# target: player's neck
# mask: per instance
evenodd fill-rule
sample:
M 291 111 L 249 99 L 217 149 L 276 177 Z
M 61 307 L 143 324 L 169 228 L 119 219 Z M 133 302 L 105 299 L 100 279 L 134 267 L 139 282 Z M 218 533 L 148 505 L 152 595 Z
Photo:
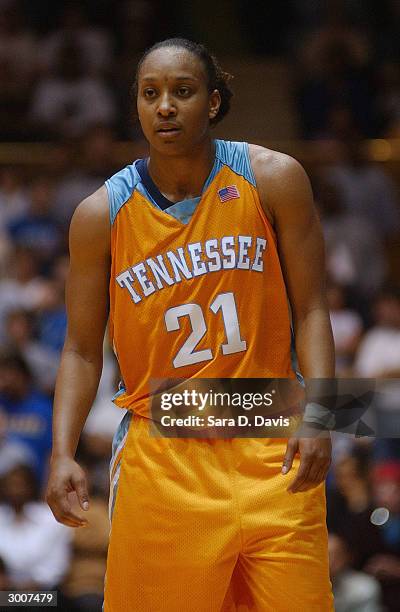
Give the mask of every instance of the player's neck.
M 184 199 L 201 195 L 204 184 L 209 175 L 214 163 L 215 155 L 215 146 L 213 141 L 209 140 L 192 150 L 190 156 L 186 155 L 181 157 L 160 155 L 157 151 L 151 149 L 148 169 L 152 179 L 163 195 L 172 201 L 180 201 Z

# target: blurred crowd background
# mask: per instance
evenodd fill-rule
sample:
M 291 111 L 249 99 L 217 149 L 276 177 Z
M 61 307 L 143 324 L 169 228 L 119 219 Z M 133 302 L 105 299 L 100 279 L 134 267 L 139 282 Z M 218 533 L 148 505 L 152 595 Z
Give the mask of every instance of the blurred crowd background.
M 135 117 L 130 91 L 138 58 L 154 41 L 178 34 L 204 42 L 217 54 L 223 67 L 233 74 L 233 109 L 215 135 L 256 142 L 294 154 L 305 166 L 311 179 L 326 241 L 329 304 L 337 354 L 338 376 L 386 379 L 388 387 L 400 376 L 400 139 L 400 2 L 396 0 L 292 0 L 271 2 L 234 0 L 209 1 L 111 0 L 62 1 L 0 0 L 0 590 L 58 588 L 61 608 L 73 612 L 100 612 L 108 537 L 108 466 L 112 436 L 123 414 L 111 403 L 119 373 L 106 339 L 104 349 L 104 369 L 97 398 L 82 435 L 78 455 L 87 472 L 91 495 L 88 527 L 73 531 L 56 523 L 43 501 L 51 442 L 52 395 L 66 328 L 64 290 L 68 264 L 68 226 L 76 205 L 125 164 L 146 154 L 147 149 Z M 337 612 L 394 612 L 400 605 L 400 455 L 399 394 L 387 392 L 377 408 L 386 426 L 379 440 L 335 435 L 333 464 L 327 483 L 330 562 Z

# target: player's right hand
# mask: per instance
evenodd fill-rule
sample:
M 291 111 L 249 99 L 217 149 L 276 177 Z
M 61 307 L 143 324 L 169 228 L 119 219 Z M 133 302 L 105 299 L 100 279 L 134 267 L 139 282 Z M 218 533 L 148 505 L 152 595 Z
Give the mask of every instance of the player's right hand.
M 71 493 L 75 493 L 79 502 L 80 507 L 86 512 L 89 508 L 89 500 L 86 477 L 83 470 L 76 461 L 69 457 L 52 459 L 50 473 L 46 496 L 46 500 L 57 521 L 69 527 L 79 527 L 87 525 L 88 521 L 73 510 L 73 505 L 71 502 Z

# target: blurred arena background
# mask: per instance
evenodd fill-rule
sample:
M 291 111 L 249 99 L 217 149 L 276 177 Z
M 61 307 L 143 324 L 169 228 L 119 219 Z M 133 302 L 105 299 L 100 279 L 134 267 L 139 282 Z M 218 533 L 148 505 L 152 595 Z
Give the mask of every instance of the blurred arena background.
M 0 0 L 0 589 L 59 589 L 60 609 L 76 612 L 100 612 L 109 526 L 107 513 L 108 467 L 111 439 L 122 414 L 111 402 L 119 376 L 107 342 L 104 370 L 96 402 L 86 425 L 79 449 L 79 459 L 87 470 L 91 493 L 90 526 L 75 532 L 56 523 L 43 501 L 51 441 L 52 394 L 65 331 L 64 285 L 68 266 L 68 225 L 76 205 L 125 164 L 146 154 L 146 145 L 135 122 L 129 93 L 138 57 L 155 41 L 179 34 L 205 43 L 217 54 L 224 69 L 234 74 L 232 112 L 216 131 L 216 136 L 259 143 L 292 154 L 303 163 L 311 179 L 327 245 L 328 295 L 336 346 L 338 375 L 348 377 L 400 378 L 400 170 L 400 2 L 396 0 L 353 0 L 221 1 L 89 0 L 77 2 L 42 0 Z M 331 569 L 337 612 L 394 612 L 400 608 L 400 439 L 354 439 L 336 436 L 334 442 L 334 459 L 327 485 Z M 399 434 L 400 396 L 379 407 Z

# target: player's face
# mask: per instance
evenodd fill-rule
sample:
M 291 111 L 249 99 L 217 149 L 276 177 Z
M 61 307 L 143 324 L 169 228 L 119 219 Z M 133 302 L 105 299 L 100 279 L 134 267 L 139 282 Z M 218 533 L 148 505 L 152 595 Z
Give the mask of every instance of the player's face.
M 220 103 L 220 96 L 217 90 L 209 94 L 206 74 L 201 60 L 191 52 L 180 48 L 162 48 L 151 52 L 144 61 L 139 73 L 137 106 L 139 118 L 144 135 L 152 147 L 161 153 L 171 155 L 188 155 L 196 145 L 208 137 L 210 128 L 210 119 L 216 116 Z

